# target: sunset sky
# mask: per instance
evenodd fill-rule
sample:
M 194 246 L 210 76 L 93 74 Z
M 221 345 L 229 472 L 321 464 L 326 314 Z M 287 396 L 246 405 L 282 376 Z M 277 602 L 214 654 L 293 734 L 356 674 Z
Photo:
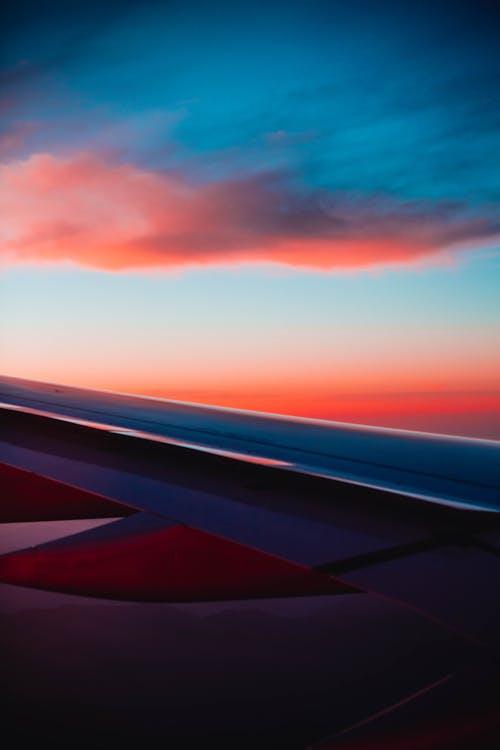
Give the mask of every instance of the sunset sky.
M 244 2 L 52 2 L 46 5 L 19 1 L 3 11 L 0 63 L 0 231 L 1 235 L 0 370 L 8 375 L 304 416 L 500 438 L 500 106 L 499 5 L 494 2 L 342 2 L 335 0 Z

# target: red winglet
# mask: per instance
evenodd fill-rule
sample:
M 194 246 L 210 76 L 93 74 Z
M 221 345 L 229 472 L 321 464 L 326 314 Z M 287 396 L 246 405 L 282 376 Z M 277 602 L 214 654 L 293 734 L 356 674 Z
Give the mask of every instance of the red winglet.
M 163 601 L 180 602 L 349 593 L 357 590 L 324 574 L 216 536 L 180 525 L 173 525 L 163 519 L 145 514 L 138 514 L 129 518 L 31 549 L 0 556 L 0 581 L 24 586 L 103 598 L 142 601 Z

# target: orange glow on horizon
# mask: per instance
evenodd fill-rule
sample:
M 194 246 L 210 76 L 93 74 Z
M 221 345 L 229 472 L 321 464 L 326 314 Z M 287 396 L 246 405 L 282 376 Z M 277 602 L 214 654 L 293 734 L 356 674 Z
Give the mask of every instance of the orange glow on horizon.
M 458 392 L 437 390 L 433 392 L 401 393 L 334 394 L 327 392 L 247 393 L 202 391 L 198 390 L 176 390 L 148 389 L 133 390 L 142 395 L 269 413 L 360 424 L 368 424 L 380 426 L 481 437 L 500 440 L 500 392 Z
M 441 383 L 428 384 L 424 387 L 405 390 L 402 386 L 390 390 L 388 384 L 380 388 L 351 389 L 320 386 L 286 383 L 286 388 L 273 383 L 259 389 L 255 383 L 247 388 L 240 382 L 224 389 L 224 384 L 207 384 L 203 387 L 174 384 L 168 386 L 118 380 L 112 382 L 94 377 L 85 379 L 81 377 L 45 378 L 48 382 L 113 391 L 186 402 L 317 419 L 466 435 L 496 439 L 500 439 L 500 390 L 493 387 L 465 390 L 447 388 Z

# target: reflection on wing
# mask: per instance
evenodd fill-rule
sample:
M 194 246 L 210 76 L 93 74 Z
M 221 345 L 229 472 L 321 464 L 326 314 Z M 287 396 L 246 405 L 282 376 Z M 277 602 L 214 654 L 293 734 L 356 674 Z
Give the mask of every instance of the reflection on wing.
M 148 514 L 138 513 L 128 518 L 27 550 L 0 556 L 0 580 L 15 584 L 103 598 L 142 601 L 202 601 L 280 596 L 348 593 L 357 590 L 329 576 L 215 536 Z

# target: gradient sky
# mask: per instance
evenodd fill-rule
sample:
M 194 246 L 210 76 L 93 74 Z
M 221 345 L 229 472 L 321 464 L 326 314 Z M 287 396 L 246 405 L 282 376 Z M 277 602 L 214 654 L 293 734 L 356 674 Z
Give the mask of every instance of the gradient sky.
M 278 2 L 52 2 L 48 6 L 20 1 L 3 10 L 0 62 L 1 369 L 5 374 L 292 414 L 500 438 L 500 103 L 499 8 L 496 2 Z

